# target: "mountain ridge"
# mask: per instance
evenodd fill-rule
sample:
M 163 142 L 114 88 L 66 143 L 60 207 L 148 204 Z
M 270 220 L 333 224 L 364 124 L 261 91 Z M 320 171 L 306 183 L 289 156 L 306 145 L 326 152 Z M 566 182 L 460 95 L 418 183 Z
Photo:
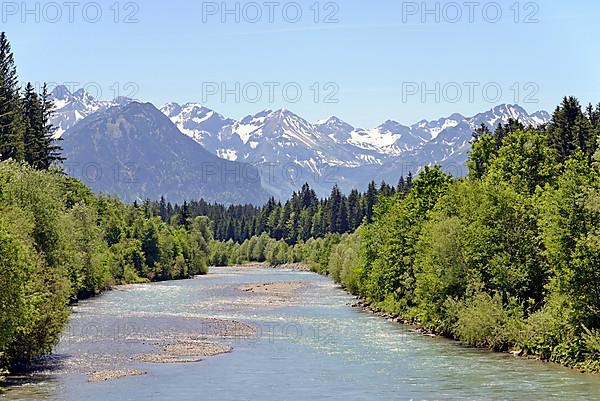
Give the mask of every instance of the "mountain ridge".
M 160 110 L 179 130 L 213 155 L 229 161 L 247 163 L 269 172 L 261 175 L 262 185 L 277 197 L 285 198 L 305 182 L 309 182 L 321 196 L 326 195 L 335 182 L 344 190 L 366 187 L 370 177 L 395 182 L 401 174 L 397 165 L 409 166 L 414 175 L 424 165 L 438 164 L 455 170 L 466 161 L 473 129 L 483 124 L 492 130 L 498 123 L 506 124 L 511 117 L 527 125 L 539 126 L 549 121 L 550 115 L 545 111 L 528 112 L 519 105 L 503 104 L 469 117 L 456 113 L 434 120 L 422 120 L 410 125 L 390 119 L 374 128 L 355 127 L 335 115 L 312 123 L 287 109 L 263 110 L 237 120 L 229 118 L 201 104 L 192 102 L 183 104 L 173 102 L 163 105 Z M 58 137 L 88 116 L 115 107 L 123 107 L 134 100 L 122 98 L 111 101 L 99 101 L 81 91 L 72 94 L 63 90 L 56 98 L 57 106 L 54 124 L 59 127 Z

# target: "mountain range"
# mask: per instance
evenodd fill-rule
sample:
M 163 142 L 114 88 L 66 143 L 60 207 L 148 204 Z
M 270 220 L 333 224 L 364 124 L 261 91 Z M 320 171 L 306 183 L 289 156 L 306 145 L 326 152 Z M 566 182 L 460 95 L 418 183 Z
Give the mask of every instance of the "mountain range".
M 154 142 L 142 140 L 146 129 L 143 113 L 134 118 L 130 114 L 131 104 L 142 105 L 124 97 L 110 101 L 100 101 L 80 90 L 72 94 L 65 87 L 57 87 L 53 92 L 55 107 L 54 125 L 58 127 L 56 136 L 63 137 L 67 159 L 80 162 L 106 154 L 114 157 L 116 149 L 103 142 L 98 142 L 84 152 L 73 152 L 88 134 L 111 136 L 109 124 L 90 126 L 90 120 L 101 118 L 115 120 L 120 112 L 131 118 L 128 122 L 140 136 L 139 142 L 127 142 L 129 152 L 136 152 L 136 162 L 151 167 L 156 160 L 155 152 L 170 153 L 171 148 L 182 145 L 183 137 L 193 154 L 186 153 L 186 157 L 204 159 L 209 155 L 243 169 L 249 165 L 258 170 L 265 193 L 284 199 L 306 181 L 322 196 L 327 195 L 335 183 L 345 192 L 353 188 L 364 188 L 372 180 L 394 183 L 409 171 L 415 174 L 425 165 L 437 163 L 456 176 L 467 174 L 465 166 L 473 130 L 483 123 L 492 129 L 499 124 L 507 123 L 510 118 L 519 120 L 525 125 L 537 126 L 549 122 L 550 116 L 545 110 L 530 114 L 519 105 L 501 105 L 471 117 L 455 114 L 432 121 L 423 120 L 408 126 L 391 119 L 375 128 L 357 128 L 334 116 L 315 122 L 310 122 L 289 110 L 265 110 L 238 120 L 228 118 L 198 103 L 177 104 L 169 103 L 160 108 L 160 114 L 165 117 L 161 126 L 170 132 L 170 140 Z M 230 198 L 231 193 L 219 197 L 219 191 L 212 191 L 210 195 L 203 193 L 217 183 L 213 182 L 202 189 L 197 186 L 193 190 L 183 187 L 168 193 L 146 182 L 146 189 L 130 187 L 125 199 L 167 196 L 177 201 L 181 198 L 191 199 L 199 195 L 224 202 L 241 201 L 258 202 L 256 193 Z M 179 169 L 169 169 L 169 176 L 175 181 L 189 172 Z M 122 195 L 123 187 L 107 185 L 100 190 Z M 155 106 L 144 104 L 149 117 L 159 121 Z

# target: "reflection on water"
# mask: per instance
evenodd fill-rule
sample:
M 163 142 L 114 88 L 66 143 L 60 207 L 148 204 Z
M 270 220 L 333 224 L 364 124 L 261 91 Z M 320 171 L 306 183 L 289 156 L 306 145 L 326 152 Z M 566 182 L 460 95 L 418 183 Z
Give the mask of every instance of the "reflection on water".
M 0 398 L 8 400 L 359 400 L 600 400 L 600 377 L 583 375 L 555 365 L 515 358 L 511 356 L 463 348 L 443 339 L 424 337 L 408 331 L 406 327 L 386 321 L 351 307 L 352 298 L 334 286 L 328 279 L 307 273 L 277 271 L 266 269 L 223 269 L 213 269 L 209 276 L 193 280 L 124 287 L 76 306 L 69 325 L 53 357 L 45 362 L 45 369 L 31 376 L 11 379 L 13 385 Z M 159 352 L 161 345 L 178 341 L 209 341 L 231 345 L 234 349 L 232 353 L 205 358 L 199 363 L 159 364 L 140 361 L 138 356 Z M 102 383 L 88 383 L 86 373 L 111 369 L 136 369 L 146 374 Z M 247 290 L 260 283 L 278 283 L 255 292 Z M 286 291 L 285 283 L 301 281 L 305 285 L 293 287 L 295 291 Z

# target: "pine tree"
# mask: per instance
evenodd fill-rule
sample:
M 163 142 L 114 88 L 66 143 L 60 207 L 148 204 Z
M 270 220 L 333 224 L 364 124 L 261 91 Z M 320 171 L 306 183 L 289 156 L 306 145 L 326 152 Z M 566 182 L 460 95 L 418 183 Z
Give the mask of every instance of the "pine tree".
M 189 206 L 186 200 L 184 203 L 181 209 L 179 221 L 179 224 L 187 229 L 189 228 L 189 226 L 192 217 Z M 227 239 L 231 238 L 232 237 L 228 237 Z
M 390 196 L 394 194 L 395 192 L 394 188 L 389 185 L 384 181 L 382 181 L 379 191 L 379 195 L 386 196 Z
M 311 189 L 308 183 L 305 183 L 302 188 L 300 194 L 301 201 L 303 209 L 307 209 L 312 210 L 318 205 L 318 199 L 315 191 Z
M 42 137 L 42 110 L 40 100 L 31 83 L 28 83 L 26 87 L 23 100 L 24 122 L 24 158 L 27 163 L 35 168 L 38 168 L 44 152 L 44 141 Z
M 405 176 L 401 176 L 397 185 L 396 191 L 399 193 L 404 193 L 406 187 L 406 183 L 404 177 Z
M 376 185 L 373 180 L 369 185 L 366 195 L 365 200 L 365 214 L 367 221 L 367 223 L 371 223 L 373 218 L 374 209 L 377 199 L 377 189 Z
M 161 196 L 159 204 L 159 211 L 158 213 L 161 218 L 162 221 L 164 222 L 168 222 L 169 220 L 169 218 L 167 214 L 167 208 L 166 201 L 164 197 L 165 196 Z
M 44 151 L 40 166 L 44 169 L 47 169 L 54 165 L 61 163 L 65 160 L 61 155 L 62 147 L 57 142 L 62 141 L 62 138 L 56 139 L 54 137 L 56 129 L 51 122 L 54 106 L 53 102 L 50 99 L 50 95 L 46 84 L 43 85 L 41 97 L 41 128 L 44 147 Z
M 482 123 L 481 125 L 474 130 L 472 143 L 475 143 L 479 141 L 483 135 L 487 135 L 491 133 L 488 127 L 485 123 Z
M 573 97 L 565 97 L 561 105 L 555 111 L 548 129 L 548 137 L 549 145 L 557 151 L 559 155 L 559 162 L 562 162 L 569 158 L 574 151 L 579 148 L 587 155 L 591 158 L 595 150 L 595 144 L 596 140 L 593 134 L 593 130 L 588 119 L 584 115 L 578 100 Z
M 24 149 L 23 142 L 24 130 L 22 113 L 17 74 L 13 55 L 10 44 L 4 32 L 0 33 L 0 160 L 5 160 L 9 159 L 24 160 Z
M 497 153 L 500 148 L 502 147 L 502 143 L 504 139 L 508 134 L 508 133 L 505 126 L 499 123 L 494 132 L 493 137 L 495 141 L 495 152 Z
M 410 170 L 407 176 L 406 183 L 406 192 L 408 192 L 412 189 L 413 183 L 413 175 L 411 171 Z
M 348 220 L 349 230 L 352 231 L 356 230 L 362 222 L 362 215 L 360 205 L 360 193 L 355 189 L 351 191 L 351 192 L 348 198 Z
M 41 96 L 36 93 L 32 84 L 28 83 L 25 90 L 24 97 L 22 101 L 24 126 L 24 159 L 33 167 L 40 170 L 45 170 L 65 159 L 60 156 L 61 147 L 57 145 L 53 137 L 55 129 L 50 122 L 53 105 L 49 99 L 46 84 L 44 87 Z
M 347 217 L 344 217 L 341 215 L 346 213 L 346 209 L 343 205 L 344 201 L 340 190 L 336 184 L 332 190 L 331 194 L 327 202 L 326 207 L 326 212 L 324 217 L 327 219 L 328 227 L 328 232 L 333 233 L 337 233 L 341 232 L 342 227 L 341 226 L 344 221 L 347 226 Z
M 348 213 L 347 200 L 345 196 L 341 196 L 339 214 L 338 213 L 337 232 L 340 233 L 345 233 L 349 231 L 348 217 Z

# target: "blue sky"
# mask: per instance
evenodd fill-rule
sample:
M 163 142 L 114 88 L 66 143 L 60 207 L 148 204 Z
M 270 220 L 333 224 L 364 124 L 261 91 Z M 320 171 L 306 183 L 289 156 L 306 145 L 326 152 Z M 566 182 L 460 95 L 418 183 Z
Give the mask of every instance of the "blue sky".
M 21 81 L 68 83 L 101 92 L 103 98 L 134 93 L 136 98 L 160 105 L 168 101 L 201 102 L 227 116 L 237 118 L 265 109 L 287 108 L 313 121 L 334 114 L 356 126 L 373 127 L 390 118 L 407 124 L 459 112 L 469 116 L 500 103 L 521 103 L 527 110 L 553 109 L 564 95 L 575 95 L 583 102 L 600 102 L 600 39 L 600 1 L 477 2 L 427 2 L 424 9 L 421 2 L 341 0 L 337 2 L 322 1 L 240 2 L 208 2 L 143 0 L 137 3 L 108 1 L 95 3 L 83 1 L 69 8 L 59 1 L 61 17 L 54 6 L 42 1 L 35 11 L 35 2 L 26 2 L 31 12 L 27 15 L 19 3 L 2 2 L 2 25 L 13 44 Z M 223 3 L 233 13 L 224 13 Z

